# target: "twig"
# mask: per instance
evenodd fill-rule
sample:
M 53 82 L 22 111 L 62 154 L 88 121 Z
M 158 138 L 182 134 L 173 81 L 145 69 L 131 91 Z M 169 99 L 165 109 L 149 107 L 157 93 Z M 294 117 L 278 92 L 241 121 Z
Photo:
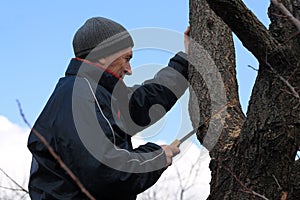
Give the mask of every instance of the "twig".
M 6 188 L 2 186 L 0 186 L 1 188 L 8 189 L 16 191 L 17 190 L 22 191 L 26 193 L 29 193 L 28 190 L 27 190 L 24 188 L 19 184 L 12 178 L 1 168 L 0 167 L 0 171 L 10 180 L 18 187 L 19 187 L 19 189 L 7 188 Z
M 284 14 L 282 15 L 277 14 L 273 13 L 272 14 L 272 15 L 280 17 L 287 18 L 289 20 L 297 27 L 298 31 L 290 36 L 286 41 L 283 42 L 286 43 L 295 37 L 299 34 L 300 34 L 300 23 L 299 19 L 295 18 L 286 8 L 284 5 L 276 0 L 270 1 Z
M 280 190 L 282 190 L 282 188 L 277 179 L 275 176 L 275 175 L 272 174 L 272 176 L 274 179 Z
M 259 70 L 254 67 L 250 65 L 247 66 L 255 71 L 257 71 Z
M 271 0 L 272 3 L 286 16 L 287 16 L 287 17 L 291 22 L 292 23 L 295 25 L 299 32 L 300 30 L 300 21 L 292 15 L 288 9 L 280 2 L 277 0 Z
M 20 200 L 24 199 L 27 194 L 26 192 L 24 195 L 20 197 Z
M 271 13 L 271 15 L 283 18 L 287 18 L 287 16 L 285 15 L 273 13 Z
M 279 74 L 271 65 L 268 61 L 267 52 L 267 48 L 266 50 L 266 54 L 265 63 L 278 78 L 284 82 L 282 83 L 285 83 L 291 91 L 291 94 L 298 99 L 299 104 L 300 102 L 300 97 L 296 90 L 295 89 L 289 82 L 289 81 L 285 79 L 285 78 L 280 75 Z
M 243 191 L 243 192 L 255 195 L 256 196 L 263 198 L 261 199 L 269 200 L 269 199 L 265 197 L 265 196 L 258 193 L 254 191 Z
M 178 168 L 175 166 L 174 166 L 177 176 L 179 180 L 180 189 L 179 193 L 180 191 L 180 199 L 183 199 L 183 195 L 185 191 L 185 189 L 183 185 L 182 181 Z
M 232 177 L 246 190 L 244 192 L 251 194 L 252 194 L 261 198 L 265 200 L 270 200 L 267 198 L 263 195 L 256 192 L 251 189 L 250 189 L 246 186 L 245 186 L 241 180 L 228 168 L 226 167 L 224 167 L 225 170 L 229 172 Z
M 200 170 L 200 165 L 198 165 L 197 169 L 196 167 L 196 172 L 192 181 L 192 185 L 189 186 L 186 190 L 187 190 L 194 185 L 195 181 L 196 181 L 196 177 L 197 177 Z M 195 162 L 196 163 L 200 163 L 201 157 L 201 152 L 200 154 Z M 192 167 L 193 169 L 195 166 L 195 164 L 193 164 Z
M 298 35 L 300 34 L 300 31 L 296 31 L 298 32 L 293 33 L 290 37 L 283 42 L 284 43 L 286 43 L 294 38 Z
M 12 188 L 4 186 L 0 186 L 0 188 L 7 190 L 16 191 L 24 192 L 27 194 L 29 193 L 27 191 L 25 192 L 23 189 L 16 188 Z
M 83 185 L 73 172 L 70 170 L 62 160 L 59 155 L 56 154 L 54 150 L 46 140 L 38 131 L 31 127 L 30 123 L 26 119 L 21 107 L 19 100 L 16 100 L 18 105 L 19 111 L 22 118 L 25 123 L 32 131 L 42 142 L 45 145 L 49 152 L 55 159 L 59 164 L 66 172 L 72 179 L 77 185 L 84 194 L 91 200 L 96 200 Z
M 300 97 L 296 90 L 295 89 L 289 82 L 289 81 L 285 79 L 285 78 L 280 75 L 279 74 L 266 60 L 266 63 L 273 73 L 287 86 L 290 90 L 292 95 L 298 99 L 300 102 Z

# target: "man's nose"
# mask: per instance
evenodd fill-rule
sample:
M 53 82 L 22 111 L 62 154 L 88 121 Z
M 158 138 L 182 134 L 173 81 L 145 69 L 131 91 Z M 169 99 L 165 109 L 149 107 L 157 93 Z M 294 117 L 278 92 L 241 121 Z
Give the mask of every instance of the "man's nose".
M 132 72 L 131 65 L 128 63 L 125 68 L 126 74 L 127 75 L 132 75 Z

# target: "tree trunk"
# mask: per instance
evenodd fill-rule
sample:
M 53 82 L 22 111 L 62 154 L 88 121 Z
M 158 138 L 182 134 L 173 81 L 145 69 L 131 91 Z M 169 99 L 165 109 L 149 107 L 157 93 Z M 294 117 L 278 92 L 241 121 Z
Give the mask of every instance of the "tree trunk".
M 295 157 L 300 144 L 300 100 L 299 96 L 300 84 L 300 34 L 296 35 L 297 29 L 273 4 L 269 9 L 269 15 L 271 22 L 269 30 L 264 27 L 254 15 L 240 0 L 190 0 L 190 14 L 191 36 L 193 40 L 191 47 L 190 58 L 192 65 L 190 69 L 191 96 L 190 101 L 190 114 L 194 126 L 205 122 L 206 128 L 197 133 L 199 141 L 210 151 L 211 159 L 210 167 L 212 174 L 210 199 L 249 199 L 253 198 L 278 199 L 294 199 L 299 196 L 299 181 L 299 161 L 295 162 Z M 256 57 L 260 64 L 257 77 L 250 100 L 246 120 L 242 112 L 238 97 L 238 89 L 235 71 L 235 58 L 231 30 L 236 34 L 246 48 Z M 221 98 L 214 93 L 210 78 L 214 84 L 220 76 L 226 96 L 225 108 L 220 112 L 221 104 L 215 100 Z M 300 3 L 296 0 L 283 0 L 282 2 L 295 17 L 299 16 L 300 10 Z M 213 74 L 210 70 L 202 70 L 208 68 L 202 54 L 208 53 L 214 62 L 217 69 Z M 205 53 L 198 50 L 200 46 L 205 48 Z M 222 124 L 221 130 L 218 124 Z

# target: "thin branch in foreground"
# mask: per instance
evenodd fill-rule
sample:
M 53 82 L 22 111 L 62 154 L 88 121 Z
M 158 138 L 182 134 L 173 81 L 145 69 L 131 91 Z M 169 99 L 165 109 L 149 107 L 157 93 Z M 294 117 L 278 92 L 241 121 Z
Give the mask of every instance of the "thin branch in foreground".
M 27 194 L 24 194 L 24 195 L 20 197 L 20 200 L 24 199 L 25 198 Z
M 232 177 L 245 189 L 241 191 L 251 194 L 252 194 L 261 198 L 265 200 L 270 200 L 263 195 L 256 192 L 251 189 L 250 189 L 244 184 L 243 183 L 229 168 L 225 167 L 224 168 L 225 170 L 229 172 Z
M 4 186 L 1 186 L 0 184 L 0 188 L 7 190 L 13 191 L 16 192 L 25 192 L 25 194 L 28 194 L 27 190 L 26 193 L 23 189 L 17 188 L 12 188 Z
M 96 200 L 83 185 L 73 172 L 72 172 L 62 160 L 59 155 L 56 154 L 54 150 L 46 140 L 38 131 L 31 127 L 30 123 L 27 120 L 24 114 L 20 103 L 19 100 L 16 100 L 18 105 L 19 111 L 22 118 L 25 123 L 32 131 L 42 142 L 45 145 L 49 152 L 55 159 L 59 164 L 66 172 L 77 185 L 84 194 L 91 200 Z
M 8 189 L 16 191 L 16 190 L 26 192 L 24 193 L 29 193 L 28 190 L 27 190 L 24 188 L 19 184 L 12 178 L 1 168 L 0 167 L 0 171 L 11 181 L 20 189 L 17 189 L 9 188 L 1 186 L 1 188 Z

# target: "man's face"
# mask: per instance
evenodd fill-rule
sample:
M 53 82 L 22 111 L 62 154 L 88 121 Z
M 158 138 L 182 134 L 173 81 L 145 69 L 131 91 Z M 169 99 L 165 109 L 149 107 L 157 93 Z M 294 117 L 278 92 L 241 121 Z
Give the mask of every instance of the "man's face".
M 109 64 L 107 68 L 107 69 L 115 74 L 118 78 L 122 79 L 126 76 L 124 75 L 131 75 L 132 73 L 131 67 L 130 65 L 130 61 L 132 57 L 132 49 L 131 47 L 117 53 L 110 56 L 106 58 L 106 60 Z

